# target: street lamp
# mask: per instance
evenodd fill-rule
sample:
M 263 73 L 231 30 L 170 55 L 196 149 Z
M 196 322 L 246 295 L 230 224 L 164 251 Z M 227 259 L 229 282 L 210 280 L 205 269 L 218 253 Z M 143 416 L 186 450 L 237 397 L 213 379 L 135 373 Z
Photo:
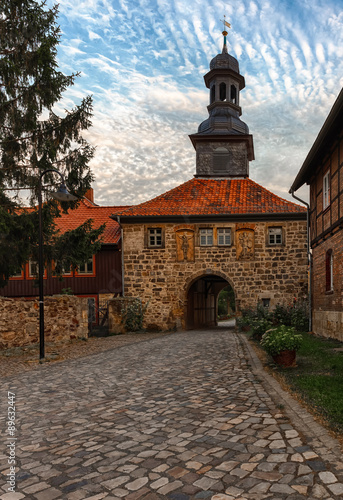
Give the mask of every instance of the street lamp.
M 39 267 L 39 331 L 40 353 L 39 358 L 43 360 L 45 356 L 44 337 L 44 299 L 43 282 L 44 268 L 43 245 L 43 235 L 42 212 L 42 179 L 45 174 L 49 172 L 56 172 L 61 178 L 62 182 L 58 191 L 54 193 L 51 193 L 53 197 L 59 201 L 72 201 L 78 199 L 68 192 L 65 185 L 64 176 L 57 169 L 47 169 L 41 173 L 39 178 L 38 193 L 39 228 L 39 259 L 38 263 Z

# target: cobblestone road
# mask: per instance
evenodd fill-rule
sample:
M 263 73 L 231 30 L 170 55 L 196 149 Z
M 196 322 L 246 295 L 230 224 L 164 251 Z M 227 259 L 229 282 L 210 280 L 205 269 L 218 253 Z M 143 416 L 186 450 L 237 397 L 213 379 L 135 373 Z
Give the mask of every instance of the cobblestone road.
M 323 443 L 314 444 L 313 436 L 307 436 L 301 423 L 293 422 L 275 404 L 259 379 L 252 371 L 248 351 L 241 337 L 229 330 L 218 329 L 173 334 L 132 345 L 53 365 L 47 365 L 4 381 L 2 385 L 1 422 L 3 441 L 1 464 L 0 499 L 5 500 L 33 499 L 38 500 L 164 499 L 177 500 L 204 499 L 218 500 L 269 499 L 337 499 L 343 496 L 342 463 L 333 459 Z M 5 433 L 7 406 L 7 390 L 16 393 L 17 425 L 15 451 L 19 466 L 14 493 L 8 492 L 6 481 L 8 470 L 7 460 L 14 448 Z

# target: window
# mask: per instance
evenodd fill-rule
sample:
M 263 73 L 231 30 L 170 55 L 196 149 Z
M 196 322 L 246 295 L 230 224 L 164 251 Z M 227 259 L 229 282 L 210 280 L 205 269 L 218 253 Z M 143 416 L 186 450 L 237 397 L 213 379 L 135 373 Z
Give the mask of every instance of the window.
M 18 270 L 18 271 L 10 276 L 9 280 L 16 279 L 24 279 L 24 272 L 23 268 L 19 269 Z
M 85 263 L 80 265 L 78 268 L 77 274 L 80 275 L 86 275 L 93 274 L 94 266 L 93 261 L 93 257 L 90 259 Z
M 237 100 L 237 90 L 235 86 L 233 85 L 231 85 L 230 94 L 231 103 L 232 101 L 235 105 L 237 102 L 236 102 Z
M 326 253 L 326 292 L 330 292 L 333 291 L 333 256 L 332 249 L 329 249 Z
M 227 173 L 229 169 L 230 163 L 232 159 L 232 152 L 231 152 L 227 149 L 223 147 L 219 147 L 214 150 L 213 155 L 213 172 L 216 174 L 221 175 Z
M 323 180 L 323 210 L 324 210 L 329 206 L 330 202 L 330 173 L 329 171 L 324 175 Z
M 160 228 L 150 228 L 148 231 L 148 246 L 151 248 L 162 247 L 162 229 Z
M 39 271 L 39 269 L 38 262 L 30 260 L 28 264 L 28 271 L 29 277 L 38 277 Z
M 276 228 L 269 228 L 268 231 L 268 241 L 269 245 L 280 245 L 283 243 L 282 232 L 282 228 L 280 227 Z
M 210 104 L 212 104 L 215 100 L 215 85 L 212 85 L 210 92 Z
M 262 304 L 264 308 L 269 308 L 270 306 L 270 298 L 262 298 Z
M 26 264 L 26 275 L 27 279 L 38 279 L 39 277 L 39 265 L 37 261 L 29 260 L 28 264 Z M 47 271 L 48 270 L 44 269 L 43 276 L 44 279 L 47 278 Z
M 226 99 L 226 85 L 225 83 L 221 83 L 219 87 L 220 99 L 221 101 L 225 101 Z
M 59 274 L 63 276 L 72 276 L 72 272 L 70 262 L 69 264 L 65 262 L 60 266 L 57 262 L 54 267 L 54 270 L 56 274 Z
M 200 246 L 212 246 L 213 244 L 213 229 L 200 229 Z
M 217 233 L 217 242 L 219 246 L 230 245 L 231 245 L 231 228 L 218 228 Z

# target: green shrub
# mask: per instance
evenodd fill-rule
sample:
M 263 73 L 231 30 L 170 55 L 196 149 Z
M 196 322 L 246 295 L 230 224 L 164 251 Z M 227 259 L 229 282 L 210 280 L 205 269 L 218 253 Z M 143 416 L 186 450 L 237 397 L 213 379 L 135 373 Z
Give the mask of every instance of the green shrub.
M 296 328 L 284 325 L 280 325 L 267 331 L 262 337 L 260 344 L 267 353 L 271 355 L 276 355 L 285 350 L 298 350 L 302 343 L 302 335 L 294 333 Z
M 251 325 L 252 337 L 257 340 L 261 340 L 262 337 L 265 332 L 270 329 L 272 325 L 268 319 L 266 318 L 259 318 L 261 319 L 256 319 L 252 321 Z
M 143 331 L 143 323 L 144 315 L 147 309 L 148 303 L 143 307 L 141 300 L 137 298 L 137 299 L 129 302 L 123 306 L 121 311 L 122 317 L 122 321 L 125 325 L 125 329 L 130 332 Z
M 282 304 L 277 304 L 272 313 L 272 322 L 277 325 L 282 324 L 288 326 L 293 326 L 298 331 L 308 331 L 309 323 L 308 305 L 306 301 L 295 301 L 291 304 L 286 305 Z

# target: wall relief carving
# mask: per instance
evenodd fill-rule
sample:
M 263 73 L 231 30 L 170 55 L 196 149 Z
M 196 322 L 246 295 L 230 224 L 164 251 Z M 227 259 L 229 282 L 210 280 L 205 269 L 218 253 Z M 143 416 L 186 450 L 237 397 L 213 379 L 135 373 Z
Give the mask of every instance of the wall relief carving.
M 176 237 L 177 255 L 177 262 L 188 261 L 194 261 L 194 231 L 187 229 L 181 229 L 175 232 Z
M 237 260 L 248 260 L 254 258 L 254 231 L 246 228 L 236 231 L 236 250 Z

